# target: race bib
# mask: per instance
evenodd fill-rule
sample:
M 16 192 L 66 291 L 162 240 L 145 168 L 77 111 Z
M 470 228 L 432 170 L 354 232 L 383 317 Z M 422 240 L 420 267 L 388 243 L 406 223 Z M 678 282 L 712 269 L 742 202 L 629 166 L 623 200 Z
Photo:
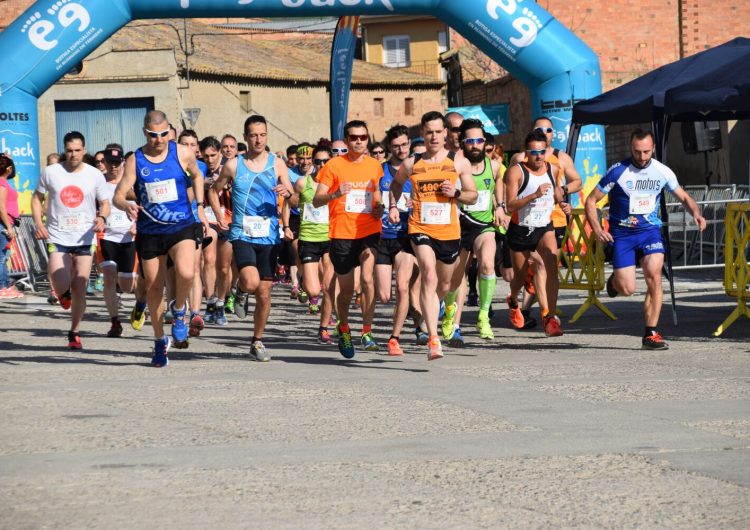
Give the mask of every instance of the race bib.
M 421 208 L 421 222 L 425 224 L 442 225 L 450 224 L 450 217 L 452 204 L 449 202 L 442 203 L 438 202 L 423 202 Z
M 472 205 L 464 205 L 464 211 L 477 212 L 484 212 L 488 210 L 490 206 L 491 196 L 490 190 L 479 190 L 478 193 L 478 197 L 476 203 Z
M 629 213 L 632 215 L 647 215 L 652 213 L 655 209 L 657 195 L 649 194 L 632 194 L 629 198 Z
M 178 197 L 175 178 L 163 181 L 145 183 L 149 202 L 156 204 L 169 202 L 177 200 Z
M 107 220 L 107 228 L 127 228 L 131 226 L 132 222 L 124 211 L 118 211 L 113 210 L 110 214 Z
M 396 205 L 399 212 L 406 213 L 410 210 L 407 205 L 407 201 L 411 198 L 411 193 L 402 193 Z M 390 206 L 390 195 L 388 191 L 384 191 L 382 196 L 384 203 L 384 207 L 386 214 L 389 210 Z
M 345 211 L 349 213 L 372 213 L 372 192 L 364 190 L 351 190 L 346 196 Z
M 212 208 L 207 206 L 204 210 L 204 211 L 206 218 L 209 223 L 213 224 L 217 223 L 217 218 Z
M 81 232 L 87 230 L 88 227 L 84 226 L 84 212 L 75 212 L 73 213 L 65 213 L 59 216 L 58 225 L 61 231 L 68 232 Z
M 329 213 L 328 206 L 324 205 L 318 208 L 313 207 L 312 203 L 308 203 L 304 205 L 302 220 L 316 224 L 329 224 Z
M 537 199 L 530 204 L 521 222 L 522 225 L 530 227 L 546 227 L 550 222 L 554 203 L 551 199 L 542 197 L 542 198 Z
M 258 216 L 243 216 L 243 234 L 252 238 L 262 238 L 269 237 L 270 233 L 270 225 L 271 219 Z

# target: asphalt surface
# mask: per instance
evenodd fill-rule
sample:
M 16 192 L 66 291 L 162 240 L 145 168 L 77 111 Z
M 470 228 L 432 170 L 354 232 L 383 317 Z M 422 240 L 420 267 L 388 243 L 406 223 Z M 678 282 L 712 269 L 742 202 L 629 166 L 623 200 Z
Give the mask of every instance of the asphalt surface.
M 172 350 L 167 369 L 149 368 L 152 342 L 148 325 L 138 333 L 126 325 L 124 338 L 106 339 L 109 323 L 100 294 L 90 298 L 82 335 L 84 351 L 67 351 L 68 314 L 38 294 L 0 304 L 0 528 L 624 528 L 750 528 L 750 320 L 739 320 L 718 339 L 710 335 L 735 306 L 716 281 L 694 276 L 677 278 L 679 326 L 673 326 L 669 307 L 665 305 L 660 327 L 671 349 L 657 352 L 641 350 L 643 284 L 631 298 L 601 299 L 619 318 L 613 322 L 593 308 L 575 325 L 563 318 L 565 336 L 546 339 L 540 329 L 523 332 L 511 330 L 501 303 L 495 303 L 495 341 L 483 342 L 473 328 L 477 308 L 467 308 L 463 329 L 468 341 L 465 349 L 446 349 L 446 359 L 427 363 L 425 347 L 414 347 L 413 334 L 402 334 L 407 355 L 401 358 L 359 351 L 351 362 L 314 340 L 318 320 L 289 298 L 288 286 L 276 286 L 266 342 L 273 361 L 261 364 L 247 359 L 252 322 L 231 317 L 228 327 L 209 326 L 186 350 Z M 383 347 L 387 341 L 392 306 L 379 306 L 374 333 Z M 568 318 L 584 301 L 581 292 L 562 292 L 561 307 Z M 126 320 L 133 297 L 125 296 L 121 315 Z M 496 300 L 503 299 L 508 287 L 499 282 Z

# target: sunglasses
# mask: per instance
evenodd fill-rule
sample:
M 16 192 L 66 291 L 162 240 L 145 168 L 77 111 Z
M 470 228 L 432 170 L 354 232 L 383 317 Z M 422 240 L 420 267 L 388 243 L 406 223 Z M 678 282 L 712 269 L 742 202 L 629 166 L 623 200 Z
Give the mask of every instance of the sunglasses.
M 455 127 L 450 127 L 450 131 L 454 133 L 460 133 L 461 129 L 460 125 Z
M 553 132 L 553 128 L 551 127 L 538 127 L 534 130 L 536 131 L 540 131 L 544 133 L 551 133 Z
M 376 155 L 383 155 L 385 153 L 384 150 L 375 150 L 371 152 L 373 153 L 371 154 Z
M 489 146 L 485 147 L 485 152 L 488 153 L 488 154 L 493 152 L 495 148 L 492 146 Z
M 349 134 L 347 139 L 351 142 L 354 142 L 358 140 L 361 141 L 368 141 L 369 139 L 369 135 L 365 134 L 359 135 Z
M 153 131 L 146 129 L 145 130 L 145 131 L 149 137 L 154 138 L 163 138 L 169 135 L 170 131 L 169 129 L 162 131 Z
M 328 162 L 330 159 L 331 158 L 327 158 L 325 159 L 315 159 L 313 164 L 321 166 Z
M 478 138 L 465 138 L 463 141 L 464 144 L 469 145 L 480 145 L 485 143 L 485 138 L 481 137 L 476 137 Z
M 527 154 L 528 153 L 533 156 L 543 156 L 546 152 L 546 147 L 545 149 L 535 150 L 527 150 Z
M 105 163 L 105 159 L 97 159 L 95 160 L 96 164 L 103 164 Z
M 347 154 L 348 152 L 348 148 L 333 148 L 331 149 L 332 153 L 343 154 Z

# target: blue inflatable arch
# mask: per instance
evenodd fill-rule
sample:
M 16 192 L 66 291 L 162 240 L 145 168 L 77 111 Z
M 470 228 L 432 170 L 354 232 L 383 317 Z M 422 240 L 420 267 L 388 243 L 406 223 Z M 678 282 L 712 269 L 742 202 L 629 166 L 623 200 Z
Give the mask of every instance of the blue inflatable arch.
M 133 19 L 214 17 L 218 15 L 234 17 L 285 17 L 410 14 L 431 14 L 446 22 L 529 87 L 531 94 L 533 116 L 546 115 L 553 121 L 557 134 L 553 145 L 565 149 L 574 101 L 594 97 L 602 92 L 598 59 L 591 49 L 537 4 L 529 0 L 173 0 L 39 0 L 0 34 L 3 67 L 0 71 L 0 149 L 13 154 L 20 177 L 16 184 L 20 189 L 33 190 L 40 171 L 37 107 L 37 98 L 68 71 L 119 29 Z M 594 176 L 603 171 L 606 165 L 602 129 L 590 126 L 582 135 L 578 148 L 578 168 L 584 178 Z

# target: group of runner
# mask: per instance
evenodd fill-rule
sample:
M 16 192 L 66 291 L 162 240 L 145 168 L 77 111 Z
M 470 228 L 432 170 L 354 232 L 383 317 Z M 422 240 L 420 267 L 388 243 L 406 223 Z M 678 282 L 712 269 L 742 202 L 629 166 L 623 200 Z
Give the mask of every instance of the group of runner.
M 239 154 L 234 136 L 199 138 L 193 131 L 183 131 L 178 138 L 163 111 L 150 111 L 144 119 L 145 144 L 128 157 L 117 143 L 104 148 L 102 172 L 84 162 L 85 138 L 75 131 L 64 137 L 64 161 L 45 167 L 31 202 L 37 237 L 48 241 L 50 280 L 63 308 L 72 310 L 68 347 L 82 349 L 79 330 L 86 303 L 85 292 L 96 234 L 99 267 L 104 275 L 104 296 L 112 324 L 108 337 L 122 336 L 117 291 L 136 294 L 129 321 L 136 330 L 143 326 L 147 308 L 154 334 L 153 367 L 167 366 L 169 347 L 182 348 L 208 324 L 227 325 L 227 306 L 241 319 L 249 312 L 249 296 L 255 297 L 250 357 L 258 361 L 271 360 L 263 341 L 282 241 L 289 247 L 293 295 L 308 305 L 309 314 L 319 315 L 318 339 L 325 344 L 336 341 L 341 355 L 349 359 L 356 355 L 349 313 L 356 291 L 363 323 L 357 342 L 366 351 L 380 351 L 372 329 L 376 302 L 387 303 L 396 292 L 387 354 L 404 355 L 401 334 L 408 319 L 412 319 L 417 344 L 426 347 L 428 361 L 443 358 L 443 341 L 456 348 L 465 344 L 460 326 L 472 261 L 476 259 L 479 310 L 476 325 L 480 338 L 494 340 L 490 319 L 498 274 L 509 282 L 508 314 L 511 327 L 521 330 L 535 325 L 527 309 L 538 299 L 545 335 L 554 337 L 564 334 L 556 312 L 558 288 L 557 258 L 571 211 L 568 197 L 583 187 L 571 158 L 550 145 L 554 131 L 548 118 L 538 118 L 506 171 L 480 121 L 432 111 L 421 117 L 419 141 L 411 140 L 406 125 L 390 127 L 382 144 L 373 145 L 366 122 L 355 120 L 346 124 L 341 141 L 297 144 L 283 155 L 269 150 L 267 122 L 262 115 L 248 116 L 242 129 L 247 151 Z M 677 195 L 703 230 L 705 223 L 695 202 L 680 188 L 672 172 L 653 158 L 653 136 L 637 130 L 631 140 L 631 157 L 612 168 L 586 200 L 586 213 L 597 240 L 615 243 L 614 273 L 606 285 L 610 296 L 633 294 L 636 262 L 641 260 L 647 284 L 643 348 L 660 349 L 668 347 L 656 330 L 661 302 L 661 238 L 656 199 L 664 186 Z M 611 195 L 610 232 L 603 231 L 597 216 L 597 203 L 607 192 Z M 172 321 L 171 334 L 164 333 L 164 321 Z M 518 300 L 525 285 L 527 297 Z

